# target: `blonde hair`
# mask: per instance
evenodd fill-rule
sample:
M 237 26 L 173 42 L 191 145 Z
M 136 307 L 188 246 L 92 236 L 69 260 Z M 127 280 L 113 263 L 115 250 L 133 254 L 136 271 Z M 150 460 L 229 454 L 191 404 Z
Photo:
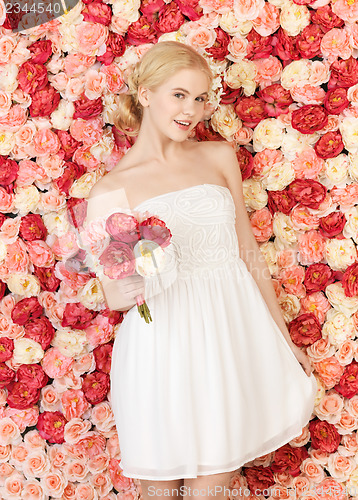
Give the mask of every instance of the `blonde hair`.
M 214 76 L 211 69 L 205 58 L 188 45 L 175 41 L 162 41 L 157 43 L 147 51 L 135 65 L 128 77 L 128 93 L 119 94 L 118 104 L 115 115 L 113 120 L 115 127 L 127 135 L 134 136 L 138 134 L 143 116 L 143 107 L 138 99 L 138 87 L 141 85 L 153 91 L 154 91 L 170 77 L 179 70 L 189 68 L 198 69 L 206 73 L 211 86 Z

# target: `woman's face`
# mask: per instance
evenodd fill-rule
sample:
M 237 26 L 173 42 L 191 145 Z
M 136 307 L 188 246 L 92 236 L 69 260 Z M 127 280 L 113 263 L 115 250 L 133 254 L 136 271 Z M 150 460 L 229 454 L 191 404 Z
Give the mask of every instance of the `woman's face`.
M 166 136 L 178 142 L 186 140 L 192 130 L 203 118 L 205 114 L 205 110 L 204 106 L 207 99 L 209 88 L 208 78 L 204 72 L 196 69 L 183 69 L 178 71 L 156 90 L 151 92 L 149 89 L 144 89 L 145 101 L 141 100 L 150 123 Z M 189 123 L 187 126 L 178 124 L 177 121 Z

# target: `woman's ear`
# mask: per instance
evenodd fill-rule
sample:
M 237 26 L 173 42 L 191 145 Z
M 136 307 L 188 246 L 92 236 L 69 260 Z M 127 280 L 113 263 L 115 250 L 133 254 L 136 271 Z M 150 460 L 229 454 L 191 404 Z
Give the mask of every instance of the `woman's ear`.
M 149 96 L 150 92 L 149 89 L 146 88 L 142 86 L 139 86 L 138 89 L 138 100 L 143 107 L 145 107 L 149 105 Z

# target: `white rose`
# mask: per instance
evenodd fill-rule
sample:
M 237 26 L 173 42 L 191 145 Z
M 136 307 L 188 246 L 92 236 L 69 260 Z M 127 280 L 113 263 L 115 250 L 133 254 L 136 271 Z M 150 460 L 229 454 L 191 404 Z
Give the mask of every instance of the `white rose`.
M 349 153 L 348 156 L 349 162 L 348 169 L 348 173 L 351 178 L 354 182 L 358 182 L 358 153 Z
M 280 307 L 283 314 L 284 319 L 287 323 L 293 320 L 299 313 L 301 308 L 301 304 L 299 298 L 292 294 L 284 294 L 280 297 L 279 302 Z
M 243 88 L 245 96 L 249 96 L 254 94 L 256 89 L 256 83 L 255 79 L 257 75 L 257 70 L 256 66 L 254 62 L 244 59 L 232 64 L 227 70 L 224 77 L 225 80 L 230 87 L 235 89 L 239 88 Z
M 233 135 L 241 128 L 242 124 L 241 120 L 237 116 L 233 104 L 226 105 L 222 104 L 213 114 L 211 117 L 211 125 L 214 130 L 227 140 L 231 140 Z
M 79 52 L 79 44 L 78 44 L 76 28 L 77 22 L 72 24 L 62 22 L 58 27 L 58 30 L 61 35 L 58 40 L 59 46 L 62 52 Z M 83 3 L 82 2 L 78 2 L 77 6 Z M 60 19 L 61 19 L 65 16 L 61 16 Z M 70 13 L 71 11 L 75 9 L 71 9 Z
M 14 148 L 15 144 L 15 135 L 13 132 L 9 131 L 3 131 L 0 135 L 0 155 L 9 155 L 12 149 Z
M 77 293 L 78 300 L 87 308 L 89 309 L 98 311 L 101 307 L 104 301 L 103 291 L 100 282 L 97 278 L 91 278 Z
M 100 169 L 95 170 L 97 171 L 87 172 L 74 182 L 69 190 L 69 195 L 76 198 L 87 198 L 91 189 L 96 183 L 99 179 L 101 175 Z
M 0 89 L 9 92 L 13 92 L 17 88 L 18 84 L 17 75 L 18 77 L 18 67 L 15 63 L 5 64 L 0 66 Z
M 237 18 L 233 10 L 230 10 L 229 12 L 222 14 L 219 22 L 219 26 L 227 33 L 231 36 L 240 35 L 245 36 L 251 31 L 252 27 L 252 22 L 248 20 L 246 21 Z
M 268 2 L 277 7 L 281 9 L 284 4 L 289 3 L 290 3 L 290 0 L 268 0 Z
M 0 262 L 4 260 L 7 254 L 7 246 L 0 238 Z
M 271 276 L 276 276 L 278 272 L 277 259 L 277 250 L 273 242 L 271 240 L 260 245 L 259 247 L 264 257 L 270 272 Z
M 310 81 L 308 82 L 312 85 L 319 86 L 329 81 L 331 73 L 330 67 L 330 63 L 326 60 L 322 61 L 316 60 L 318 61 L 311 61 L 310 66 Z
M 39 363 L 44 356 L 44 352 L 40 344 L 32 339 L 24 337 L 18 339 L 14 339 L 13 363 L 18 364 L 30 364 Z
M 114 123 L 114 119 L 118 111 L 117 107 L 120 100 L 120 96 L 118 94 L 108 93 L 109 94 L 105 94 L 102 98 L 104 109 L 102 114 L 104 122 L 113 125 Z
M 358 311 L 358 297 L 347 297 L 345 294 L 344 289 L 341 282 L 336 282 L 331 284 L 326 287 L 325 292 L 328 300 L 332 306 L 347 317 L 351 316 Z
M 310 24 L 310 12 L 305 5 L 298 5 L 292 2 L 287 2 L 282 5 L 280 15 L 280 25 L 286 32 L 290 36 L 295 36 L 299 34 L 304 28 Z
M 40 194 L 38 190 L 33 184 L 29 186 L 19 187 L 15 188 L 14 204 L 16 209 L 18 210 L 18 214 L 21 216 L 27 215 L 28 213 L 33 211 L 37 206 L 40 200 Z
M 73 116 L 75 109 L 73 102 L 67 100 L 63 98 L 60 101 L 58 106 L 55 111 L 50 114 L 52 126 L 53 127 L 60 130 L 68 130 L 73 120 Z
M 52 346 L 57 348 L 64 356 L 76 358 L 86 353 L 85 345 L 87 345 L 87 341 L 86 332 L 82 330 L 77 330 L 65 328 L 56 331 L 56 333 L 51 343 Z
M 103 132 L 101 139 L 90 147 L 90 152 L 98 161 L 103 162 L 110 156 L 113 150 L 115 143 L 114 138 L 111 127 L 107 127 Z
M 349 152 L 356 153 L 358 152 L 358 143 L 357 139 L 358 135 L 358 118 L 351 117 L 347 117 L 342 119 L 341 123 L 339 125 L 339 129 L 341 133 L 343 142 L 345 147 Z
M 325 162 L 324 168 L 319 175 L 320 182 L 330 189 L 334 186 L 341 187 L 345 187 L 347 183 L 348 179 L 348 169 L 349 163 L 347 155 L 343 154 L 340 154 L 336 157 L 327 159 Z
M 284 134 L 284 127 L 277 119 L 273 118 L 268 118 L 259 122 L 255 128 L 253 134 L 253 143 L 254 151 L 259 152 L 263 151 L 266 148 L 272 149 L 276 149 L 280 148 L 283 142 Z
M 343 271 L 349 266 L 354 263 L 357 258 L 357 254 L 356 247 L 354 243 L 351 239 L 339 239 L 333 238 L 326 241 L 325 252 L 325 258 L 329 266 L 334 270 L 338 270 Z
M 7 280 L 7 285 L 11 292 L 25 297 L 37 296 L 41 289 L 39 281 L 37 277 L 33 275 L 21 273 L 12 273 Z
M 281 150 L 287 160 L 292 161 L 301 153 L 317 141 L 319 137 L 317 133 L 313 134 L 303 134 L 299 132 L 291 127 L 287 127 L 286 132 L 283 143 L 282 142 Z
M 111 3 L 113 4 L 112 9 L 113 15 L 118 16 L 127 20 L 132 23 L 138 20 L 139 16 L 140 0 L 115 0 Z
M 281 212 L 275 212 L 273 219 L 273 232 L 279 241 L 275 241 L 275 245 L 278 250 L 282 250 L 291 246 L 297 243 L 297 239 L 298 235 L 297 231 L 294 229 L 293 224 L 289 216 Z
M 281 84 L 284 89 L 289 90 L 297 85 L 302 86 L 309 83 L 310 75 L 310 61 L 306 59 L 302 59 L 293 61 L 284 68 L 281 75 Z
M 354 206 L 347 209 L 340 209 L 344 214 L 346 219 L 346 223 L 343 229 L 343 234 L 345 238 L 352 238 L 356 244 L 358 241 L 358 206 Z
M 248 208 L 252 210 L 259 210 L 267 205 L 268 197 L 267 191 L 263 188 L 261 183 L 253 179 L 247 179 L 243 181 L 243 191 L 245 203 Z
M 332 308 L 327 312 L 326 321 L 322 328 L 322 335 L 328 338 L 330 344 L 338 347 L 346 340 L 355 338 L 356 332 L 353 319 L 352 317 L 348 317 L 341 312 L 334 308 Z
M 63 208 L 55 212 L 50 212 L 43 215 L 42 218 L 43 221 L 49 234 L 58 236 L 62 236 L 69 232 L 70 228 L 69 221 L 67 215 L 67 208 Z
M 267 176 L 262 179 L 262 183 L 264 187 L 270 191 L 282 190 L 288 185 L 295 179 L 295 172 L 293 168 L 289 162 L 275 163 L 270 170 Z

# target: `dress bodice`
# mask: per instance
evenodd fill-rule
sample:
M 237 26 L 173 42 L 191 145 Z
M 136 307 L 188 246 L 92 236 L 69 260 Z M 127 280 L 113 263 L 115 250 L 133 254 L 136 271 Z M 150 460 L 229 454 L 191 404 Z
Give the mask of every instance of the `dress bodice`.
M 186 277 L 199 272 L 229 265 L 240 260 L 238 242 L 235 227 L 236 216 L 235 211 L 235 205 L 230 190 L 226 187 L 214 184 L 201 184 L 163 194 L 149 199 L 136 206 L 134 210 L 141 212 L 146 210 L 164 221 L 172 232 L 171 244 L 168 248 L 168 257 L 174 259 L 170 264 L 176 266 L 177 277 Z

